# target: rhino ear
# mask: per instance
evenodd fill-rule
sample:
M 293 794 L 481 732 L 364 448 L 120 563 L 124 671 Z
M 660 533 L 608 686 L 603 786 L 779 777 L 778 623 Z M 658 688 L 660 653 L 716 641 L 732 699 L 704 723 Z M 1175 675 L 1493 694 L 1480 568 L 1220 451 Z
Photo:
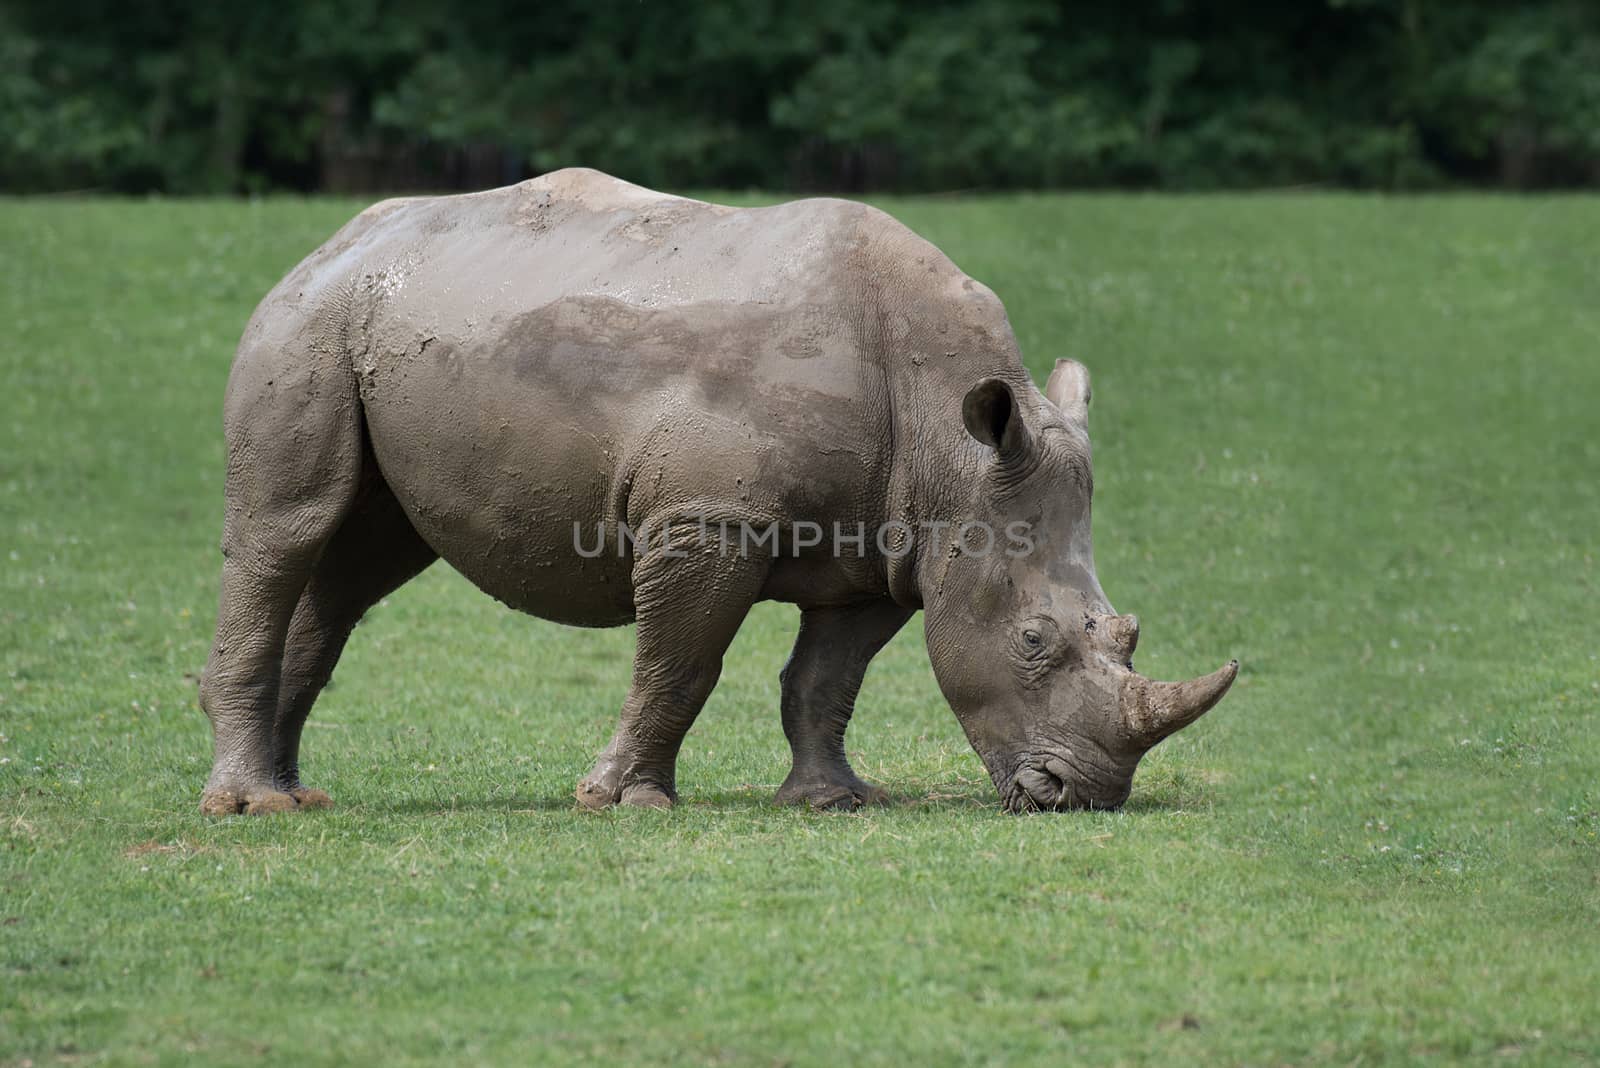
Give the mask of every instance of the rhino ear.
M 1086 422 L 1091 393 L 1089 373 L 1083 365 L 1071 359 L 1058 359 L 1046 385 L 1045 394 L 1048 400 L 1067 416 L 1080 422 Z
M 966 394 L 962 407 L 963 420 L 968 433 L 976 440 L 995 449 L 1003 455 L 1014 454 L 1022 449 L 1027 439 L 1027 433 L 1014 390 L 1010 384 L 998 378 L 988 378 L 981 381 Z

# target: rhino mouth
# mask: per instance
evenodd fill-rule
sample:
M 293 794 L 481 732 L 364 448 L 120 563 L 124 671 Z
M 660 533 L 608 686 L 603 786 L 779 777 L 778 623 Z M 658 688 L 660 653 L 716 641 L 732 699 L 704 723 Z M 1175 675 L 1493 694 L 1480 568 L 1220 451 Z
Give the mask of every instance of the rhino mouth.
M 1046 756 L 1026 758 L 1012 778 L 1009 789 L 1003 792 L 1006 810 L 1017 813 L 1028 812 L 1063 811 L 1077 807 L 1073 771 L 1060 757 Z
M 1130 793 L 1131 781 L 1115 783 L 1093 781 L 1094 776 L 1086 776 L 1063 756 L 1051 754 L 1025 756 L 1001 793 L 1004 808 L 1011 813 L 1058 812 L 1077 810 L 1115 810 L 1121 807 Z

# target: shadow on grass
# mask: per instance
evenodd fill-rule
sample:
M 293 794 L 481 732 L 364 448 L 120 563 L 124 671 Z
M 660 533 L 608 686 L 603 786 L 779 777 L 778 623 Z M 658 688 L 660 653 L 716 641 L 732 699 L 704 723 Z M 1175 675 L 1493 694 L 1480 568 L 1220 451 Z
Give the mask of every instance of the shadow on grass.
M 988 785 L 892 792 L 886 804 L 864 806 L 854 810 L 809 810 L 800 806 L 778 805 L 774 800 L 776 785 L 681 793 L 674 811 L 703 813 L 726 812 L 795 813 L 813 811 L 842 816 L 905 812 L 923 813 L 988 811 L 1004 816 L 999 801 Z M 620 805 L 595 812 L 581 808 L 570 793 L 531 796 L 498 794 L 477 796 L 461 795 L 446 798 L 409 796 L 365 801 L 349 809 L 375 814 L 415 815 L 447 815 L 453 813 L 562 813 L 602 816 L 609 812 L 632 811 Z M 1136 792 L 1121 811 L 1135 817 L 1179 812 L 1205 807 L 1204 799 L 1193 796 L 1173 796 L 1171 791 Z M 1069 818 L 1073 813 L 1060 813 L 1055 815 Z
M 412 796 L 397 796 L 389 800 L 368 798 L 356 805 L 339 806 L 344 810 L 403 815 L 461 812 L 570 812 L 590 814 L 579 806 L 571 793 L 536 795 L 458 795 L 447 798 Z M 738 789 L 686 792 L 680 794 L 675 811 L 705 812 L 720 811 L 740 812 L 763 811 L 778 813 L 808 811 L 800 806 L 780 805 L 775 802 L 776 785 Z M 855 814 L 877 811 L 998 808 L 998 802 L 979 793 L 932 792 L 892 794 L 887 804 L 857 808 Z M 630 811 L 624 806 L 614 806 L 597 812 Z

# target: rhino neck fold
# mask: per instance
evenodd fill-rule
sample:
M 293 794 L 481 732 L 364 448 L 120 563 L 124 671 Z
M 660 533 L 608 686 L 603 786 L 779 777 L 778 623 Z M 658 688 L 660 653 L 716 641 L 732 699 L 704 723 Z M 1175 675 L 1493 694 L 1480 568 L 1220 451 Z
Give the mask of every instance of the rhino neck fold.
M 898 402 L 895 407 L 894 452 L 885 521 L 903 523 L 912 533 L 909 550 L 900 556 L 885 556 L 886 577 L 892 598 L 906 607 L 924 608 L 942 592 L 946 572 L 958 548 L 957 532 L 964 523 L 986 519 L 974 507 L 973 497 L 993 453 L 964 434 L 958 413 L 963 394 L 954 388 L 963 378 L 929 380 L 920 376 L 904 375 L 891 389 L 919 391 L 911 410 L 926 414 L 919 422 L 909 423 L 898 416 L 907 406 Z
M 954 543 L 954 530 L 946 527 L 931 535 L 925 523 L 963 523 L 974 518 L 972 504 L 993 451 L 969 437 L 963 424 L 962 403 L 969 389 L 986 377 L 1004 378 L 1025 395 L 1034 391 L 1002 304 L 990 290 L 969 278 L 936 249 L 911 233 L 897 231 L 868 240 L 857 253 L 874 267 L 856 321 L 861 350 L 881 374 L 885 386 L 892 458 L 882 522 L 905 524 L 914 534 L 909 552 L 883 555 L 884 576 L 891 597 L 906 607 L 921 608 L 932 594 L 943 556 Z

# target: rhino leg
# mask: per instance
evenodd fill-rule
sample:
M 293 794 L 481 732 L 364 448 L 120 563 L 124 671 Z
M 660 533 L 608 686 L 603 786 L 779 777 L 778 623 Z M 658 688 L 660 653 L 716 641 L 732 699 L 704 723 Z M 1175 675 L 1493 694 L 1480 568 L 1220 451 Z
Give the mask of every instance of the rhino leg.
M 637 641 L 632 681 L 615 734 L 575 793 L 584 808 L 598 809 L 617 803 L 646 807 L 668 807 L 676 801 L 675 764 L 681 742 L 718 680 L 725 652 L 761 590 L 771 566 L 771 558 L 720 552 L 700 544 L 701 530 L 697 523 L 673 528 L 664 537 L 647 524 L 652 534 L 647 552 L 642 552 L 633 570 Z
M 356 497 L 363 465 L 362 420 L 353 376 L 321 365 L 307 349 L 294 358 L 257 344 L 241 349 L 230 382 L 224 417 L 228 451 L 220 606 L 213 645 L 200 682 L 200 704 L 214 727 L 214 763 L 200 803 L 203 812 L 216 815 L 294 810 L 299 802 L 277 786 L 274 773 L 274 731 L 285 640 L 292 616 L 322 549 L 342 523 Z
M 913 614 L 888 599 L 847 606 L 804 609 L 800 629 L 792 654 L 780 674 L 782 723 L 793 753 L 793 768 L 775 797 L 779 803 L 850 809 L 865 803 L 881 803 L 887 799 L 885 791 L 858 778 L 845 757 L 844 738 L 867 667 L 874 656 Z
M 276 788 L 292 796 L 303 807 L 326 807 L 332 802 L 323 790 L 305 787 L 300 778 L 299 752 L 302 730 L 311 708 L 330 677 L 352 630 L 371 606 L 429 566 L 438 554 L 419 536 L 369 456 L 357 502 L 324 549 L 294 610 L 284 647 L 274 731 L 274 772 Z

